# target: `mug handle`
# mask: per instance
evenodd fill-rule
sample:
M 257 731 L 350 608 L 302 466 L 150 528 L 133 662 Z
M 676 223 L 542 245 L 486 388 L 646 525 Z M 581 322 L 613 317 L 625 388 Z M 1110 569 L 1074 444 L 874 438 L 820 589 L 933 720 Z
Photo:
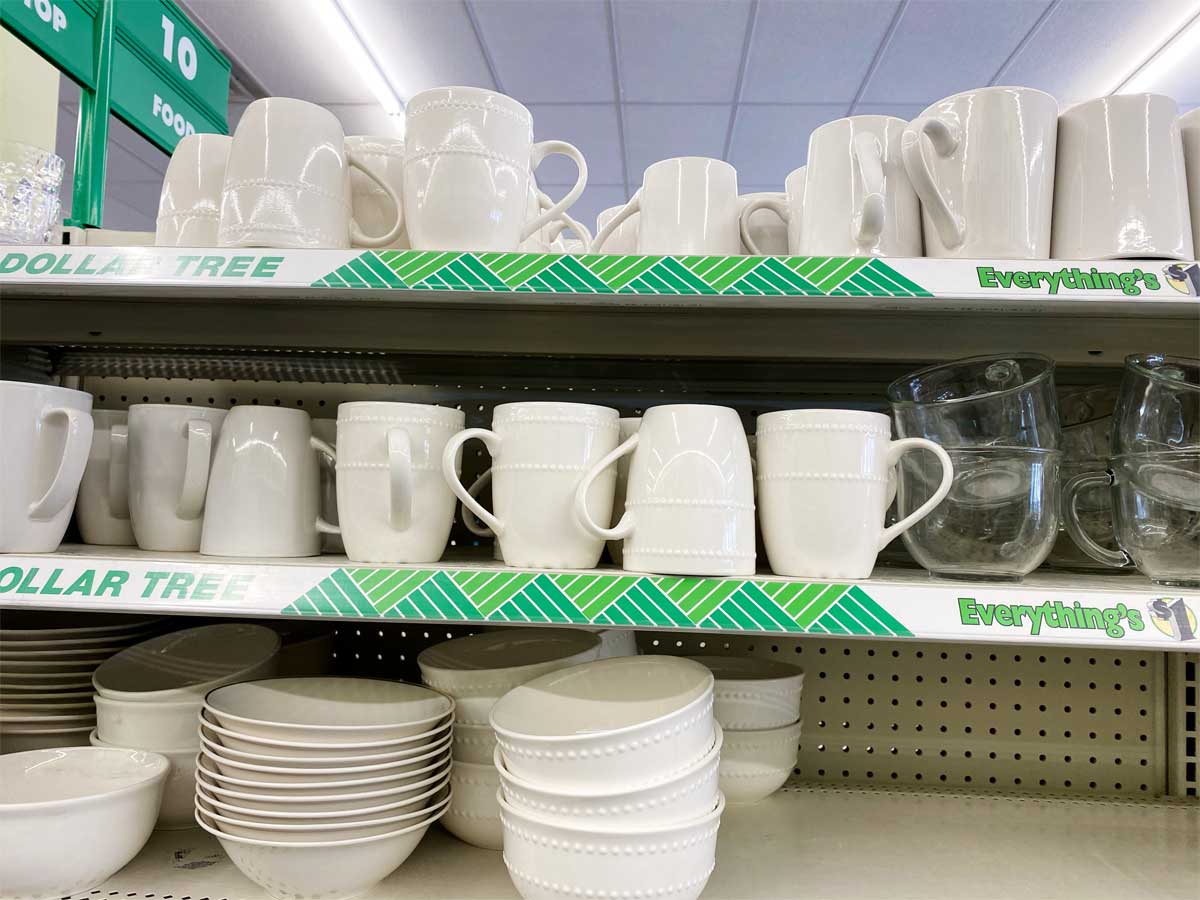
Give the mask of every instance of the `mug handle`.
M 186 441 L 186 457 L 183 481 L 176 509 L 176 514 L 179 519 L 190 520 L 199 517 L 204 508 L 208 484 L 212 442 L 212 426 L 209 421 L 200 419 L 186 421 L 183 428 Z
M 877 551 L 882 551 L 889 543 L 928 515 L 948 494 L 952 486 L 954 470 L 952 462 L 948 454 L 940 445 L 923 438 L 906 438 L 891 442 L 886 457 L 886 465 L 889 471 L 898 465 L 900 459 L 905 453 L 922 448 L 935 454 L 942 466 L 942 476 L 940 484 L 931 497 L 917 509 L 904 518 L 883 530 L 877 544 Z
M 739 223 L 742 241 L 745 246 L 755 256 L 764 255 L 760 249 L 754 242 L 750 235 L 749 226 L 749 220 L 753 213 L 764 208 L 771 210 L 786 224 L 790 221 L 790 210 L 784 201 L 777 198 L 755 198 L 744 207 L 739 218 Z
M 499 435 L 489 429 L 471 428 L 460 432 L 451 438 L 444 449 L 442 457 L 442 474 L 448 485 L 464 506 L 464 513 L 468 509 L 498 537 L 502 537 L 505 529 L 504 524 L 494 515 L 483 507 L 462 484 L 456 465 L 458 452 L 466 441 L 476 438 L 480 439 L 488 449 L 494 461 L 499 453 L 502 441 Z
M 564 212 L 551 226 L 551 230 L 549 234 L 550 241 L 554 240 L 561 235 L 563 231 L 569 229 L 584 243 L 584 252 L 590 252 L 593 238 L 589 229 L 571 216 Z M 537 193 L 539 208 L 543 210 L 548 209 L 553 205 L 553 200 L 544 192 L 538 189 Z
M 485 538 L 494 536 L 491 530 L 481 525 L 477 517 L 469 512 L 465 504 L 462 508 L 462 521 L 467 530 L 476 536 Z M 469 495 L 477 499 L 479 494 L 490 482 L 492 477 L 490 468 L 478 476 L 478 477 L 468 490 Z
M 640 212 L 641 206 L 642 189 L 640 187 L 632 197 L 595 236 L 591 249 L 592 253 L 600 253 L 603 245 L 616 229 L 633 214 Z
M 75 497 L 89 456 L 94 426 L 90 412 L 64 407 L 53 407 L 43 411 L 40 418 L 44 421 L 53 416 L 63 416 L 67 423 L 67 435 L 62 457 L 55 475 L 49 487 L 42 497 L 29 506 L 28 515 L 32 520 L 49 520 L 61 512 Z
M 353 246 L 369 248 L 385 247 L 395 242 L 403 230 L 404 224 L 402 203 L 397 193 L 359 153 L 352 149 L 345 149 L 349 165 L 358 169 L 381 188 L 393 202 L 397 211 L 395 223 L 388 232 L 380 236 L 368 236 L 361 231 L 356 221 L 351 218 L 350 225 L 350 239 Z
M 333 469 L 336 477 L 336 451 L 334 447 L 315 436 L 310 436 L 310 447 L 320 454 L 320 464 Z M 318 514 L 315 523 L 316 530 L 322 534 L 341 535 L 341 530 L 339 526 L 330 523 Z
M 541 212 L 532 221 L 525 224 L 519 239 L 524 241 L 549 222 L 558 218 L 577 201 L 586 186 L 588 170 L 585 158 L 575 146 L 567 142 L 550 140 L 534 144 L 531 149 L 530 177 L 544 159 L 551 155 L 563 155 L 575 161 L 578 171 L 576 183 L 564 197 Z
M 855 135 L 852 149 L 864 187 L 865 194 L 862 205 L 853 224 L 855 242 L 864 245 L 872 244 L 880 238 L 885 225 L 885 183 L 882 162 L 882 151 L 878 138 L 872 134 L 864 132 Z
M 413 503 L 414 483 L 412 461 L 412 443 L 409 433 L 402 428 L 393 428 L 387 432 L 387 445 L 390 482 L 389 524 L 395 531 L 404 531 L 410 527 L 413 516 Z
M 110 458 L 108 478 L 108 501 L 110 514 L 116 519 L 128 519 L 130 515 L 128 501 L 128 425 L 113 424 L 110 431 Z
M 634 451 L 639 442 L 639 433 L 635 432 L 621 444 L 592 466 L 579 482 L 574 499 L 574 511 L 576 520 L 587 531 L 597 537 L 607 540 L 622 540 L 628 537 L 634 530 L 636 523 L 633 513 L 627 508 L 619 522 L 611 528 L 602 527 L 593 520 L 587 508 L 587 499 L 590 488 L 595 479 L 606 469 L 623 456 Z
M 955 214 L 936 184 L 930 163 L 924 153 L 922 137 L 928 135 L 936 154 L 948 158 L 958 147 L 961 139 L 958 125 L 935 117 L 921 117 L 914 120 L 905 129 L 901 138 L 901 150 L 904 167 L 924 210 L 930 214 L 944 246 L 948 249 L 958 247 L 965 239 L 965 225 L 961 217 Z
M 1113 568 L 1127 568 L 1133 565 L 1133 559 L 1123 550 L 1112 551 L 1098 544 L 1082 527 L 1077 507 L 1079 496 L 1085 489 L 1102 487 L 1111 488 L 1116 483 L 1115 474 L 1111 471 L 1085 472 L 1070 479 L 1063 488 L 1063 518 L 1066 529 L 1070 537 L 1081 550 L 1096 561 Z

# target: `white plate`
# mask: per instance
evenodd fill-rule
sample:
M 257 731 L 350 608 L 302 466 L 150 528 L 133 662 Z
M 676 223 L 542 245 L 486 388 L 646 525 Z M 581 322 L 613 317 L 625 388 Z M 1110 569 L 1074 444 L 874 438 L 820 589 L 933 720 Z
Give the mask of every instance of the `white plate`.
M 208 742 L 201 747 L 201 756 L 212 763 L 220 774 L 270 784 L 302 785 L 307 783 L 322 784 L 380 777 L 405 778 L 411 781 L 435 772 L 450 752 L 450 738 L 448 734 L 445 740 L 420 756 L 402 760 L 370 765 L 311 768 L 281 767 L 254 764 L 232 759 L 222 754 L 221 749 Z
M 423 682 L 452 696 L 500 696 L 510 689 L 540 675 L 597 658 L 601 644 L 600 636 L 584 630 L 535 628 L 508 628 L 445 641 L 421 652 L 417 659 Z
M 200 721 L 203 729 L 221 745 L 248 753 L 291 756 L 315 760 L 326 760 L 336 757 L 353 757 L 386 753 L 401 757 L 419 754 L 425 748 L 441 740 L 452 727 L 456 727 L 449 715 L 437 720 L 430 730 L 395 740 L 339 743 L 319 743 L 279 740 L 250 736 L 220 726 L 212 721 L 211 714 L 202 711 Z
M 133 616 L 108 613 L 77 611 L 5 610 L 3 623 L 0 627 L 0 641 L 95 639 L 144 631 L 163 621 L 162 617 Z

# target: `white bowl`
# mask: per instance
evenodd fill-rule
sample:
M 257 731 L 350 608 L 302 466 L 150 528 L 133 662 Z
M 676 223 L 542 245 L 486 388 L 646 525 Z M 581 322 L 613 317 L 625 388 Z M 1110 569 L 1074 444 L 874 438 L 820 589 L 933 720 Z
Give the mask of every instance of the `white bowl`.
M 469 844 L 489 850 L 503 850 L 503 831 L 501 826 L 497 792 L 501 780 L 495 766 L 453 762 L 451 771 L 450 782 L 453 792 L 449 806 L 441 821 L 443 827 L 457 838 Z
M 258 824 L 316 823 L 327 822 L 337 825 L 426 809 L 437 795 L 450 783 L 448 770 L 430 786 L 414 796 L 401 800 L 361 806 L 346 810 L 329 810 L 319 809 L 312 811 L 262 809 L 233 802 L 237 797 L 221 800 L 221 793 L 201 778 L 196 779 L 196 791 L 216 813 Z
M 89 746 L 88 736 L 94 725 L 89 724 L 84 726 L 69 728 L 28 728 L 6 727 L 0 730 L 0 754 L 10 754 L 50 748 L 82 746 Z
M 707 656 L 691 656 L 693 660 L 706 666 L 714 673 L 714 716 L 726 730 L 756 730 L 783 727 L 799 720 L 804 672 L 798 667 L 774 660 L 754 657 Z
M 0 756 L 0 880 L 5 896 L 31 900 L 61 897 L 92 889 L 117 871 L 139 852 L 153 829 L 169 765 L 167 758 L 150 752 L 87 747 L 68 747 Z
M 113 635 L 126 636 L 132 633 L 140 633 L 155 626 L 162 621 L 162 617 L 133 616 L 75 610 L 59 612 L 36 610 L 5 610 L 4 622 L 0 629 L 0 639 L 6 642 L 24 641 L 107 640 Z
M 724 808 L 724 797 L 706 815 L 681 823 L 642 829 L 624 828 L 608 830 L 597 827 L 570 827 L 542 819 L 515 807 L 499 799 L 503 832 L 504 860 L 516 888 L 524 900 L 563 900 L 578 897 L 668 897 L 672 900 L 697 900 L 715 867 L 717 833 Z
M 497 746 L 495 733 L 489 724 L 475 725 L 456 723 L 454 727 L 453 744 L 453 756 L 456 761 L 475 764 L 491 764 Z
M 477 727 L 482 726 L 488 726 L 491 710 L 504 692 L 493 695 L 475 695 L 456 698 L 455 719 L 455 726 L 465 725 Z
M 546 788 L 584 791 L 617 785 L 629 788 L 659 782 L 704 756 L 715 742 L 715 723 L 711 714 L 713 677 L 707 668 L 684 658 L 653 655 L 600 660 L 545 675 L 510 691 L 493 707 L 491 721 L 508 772 Z
M 401 758 L 418 755 L 431 745 L 441 741 L 452 728 L 453 720 L 447 715 L 428 731 L 391 741 L 376 741 L 357 743 L 312 743 L 251 737 L 215 724 L 203 711 L 200 718 L 202 731 L 214 741 L 225 747 L 245 752 L 319 760 L 347 757 L 369 756 L 386 753 Z
M 715 744 L 704 757 L 662 782 L 640 788 L 621 790 L 619 785 L 606 786 L 601 790 L 574 792 L 547 789 L 541 785 L 516 777 L 505 769 L 497 750 L 495 764 L 503 789 L 503 796 L 513 807 L 545 820 L 571 826 L 611 828 L 638 828 L 683 822 L 703 816 L 713 809 L 718 799 L 718 770 L 721 757 L 723 735 L 718 725 Z
M 275 786 L 256 788 L 219 783 L 217 777 L 200 762 L 197 769 L 197 785 L 217 799 L 264 815 L 272 813 L 320 817 L 352 814 L 356 811 L 415 802 L 428 796 L 430 791 L 440 789 L 449 777 L 449 766 L 419 781 L 379 787 L 352 788 L 347 792 L 327 792 L 322 795 L 296 791 L 286 792 L 275 790 Z
M 636 630 L 613 628 L 611 629 L 601 629 L 593 631 L 601 640 L 601 646 L 598 653 L 597 659 L 639 655 L 636 638 Z
M 416 759 L 425 757 L 436 750 L 442 753 L 450 744 L 451 736 L 447 731 L 443 731 L 439 740 L 414 750 L 403 750 L 397 753 L 379 753 L 354 756 L 334 756 L 319 758 L 290 756 L 285 753 L 275 754 L 253 753 L 226 746 L 216 739 L 217 735 L 209 736 L 205 731 L 210 727 L 206 724 L 200 727 L 199 743 L 221 757 L 236 762 L 260 766 L 312 770 L 330 768 L 398 765 Z
M 167 758 L 171 766 L 165 783 L 156 828 L 169 829 L 189 828 L 194 826 L 192 797 L 195 791 L 196 751 L 193 747 L 174 749 L 157 749 L 153 751 Z M 91 746 L 123 749 L 99 738 L 95 729 L 88 734 Z
M 453 700 L 424 686 L 400 682 L 360 678 L 317 677 L 272 679 L 234 684 L 214 691 L 205 698 L 205 710 L 221 726 L 241 734 L 275 740 L 292 740 L 307 743 L 330 743 L 388 741 L 418 735 L 431 730 L 445 716 L 453 711 Z
M 448 751 L 422 768 L 400 773 L 367 773 L 367 777 L 346 778 L 318 781 L 311 779 L 312 769 L 308 777 L 297 781 L 269 780 L 259 771 L 238 768 L 225 761 L 213 760 L 208 750 L 202 750 L 197 763 L 198 769 L 221 785 L 248 789 L 256 793 L 273 794 L 280 796 L 308 794 L 316 796 L 334 796 L 342 794 L 412 786 L 428 778 L 436 776 L 449 767 L 450 755 Z M 235 775 L 226 774 L 222 769 L 240 772 Z
M 199 792 L 195 798 L 195 806 L 221 832 L 228 835 L 253 839 L 297 843 L 317 841 L 336 841 L 361 839 L 389 833 L 415 824 L 427 822 L 447 809 L 451 799 L 448 786 L 444 786 L 439 799 L 426 808 L 397 814 L 386 814 L 376 818 L 361 818 L 356 821 L 303 823 L 263 823 L 231 816 L 219 812 Z
M 584 630 L 535 628 L 507 628 L 445 641 L 420 652 L 417 660 L 423 682 L 458 699 L 472 696 L 498 698 L 514 687 L 541 675 L 597 658 L 601 642 L 599 636 Z
M 134 701 L 114 699 L 96 695 L 94 699 L 98 735 L 104 742 L 120 746 L 143 747 L 187 747 L 196 745 L 196 730 L 203 699 L 199 697 L 170 701 Z
M 425 821 L 388 834 L 358 840 L 294 843 L 248 839 L 224 834 L 198 810 L 196 817 L 200 826 L 217 838 L 227 855 L 244 874 L 278 900 L 343 900 L 365 894 L 405 861 L 423 837 L 432 821 Z
M 730 803 L 753 803 L 763 799 L 782 787 L 792 772 L 796 764 L 802 721 L 781 728 L 752 731 L 726 731 L 724 748 L 721 757 L 719 775 L 720 787 Z

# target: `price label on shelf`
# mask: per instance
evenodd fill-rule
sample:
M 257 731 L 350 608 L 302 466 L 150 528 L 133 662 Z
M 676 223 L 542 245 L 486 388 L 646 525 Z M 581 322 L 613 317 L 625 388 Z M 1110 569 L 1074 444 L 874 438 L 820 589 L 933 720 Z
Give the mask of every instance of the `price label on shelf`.
M 0 4 L 0 22 L 58 68 L 89 89 L 94 86 L 95 61 L 94 24 L 97 13 L 97 4 L 84 0 L 3 0 Z

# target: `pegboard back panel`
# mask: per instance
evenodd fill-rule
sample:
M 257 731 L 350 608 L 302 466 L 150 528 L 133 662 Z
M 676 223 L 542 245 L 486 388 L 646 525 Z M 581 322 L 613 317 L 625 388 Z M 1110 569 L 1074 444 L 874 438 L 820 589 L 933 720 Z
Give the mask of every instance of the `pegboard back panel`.
M 1200 654 L 1167 654 L 1168 736 L 1168 755 L 1170 766 L 1168 778 L 1170 795 L 1178 797 L 1200 798 Z

